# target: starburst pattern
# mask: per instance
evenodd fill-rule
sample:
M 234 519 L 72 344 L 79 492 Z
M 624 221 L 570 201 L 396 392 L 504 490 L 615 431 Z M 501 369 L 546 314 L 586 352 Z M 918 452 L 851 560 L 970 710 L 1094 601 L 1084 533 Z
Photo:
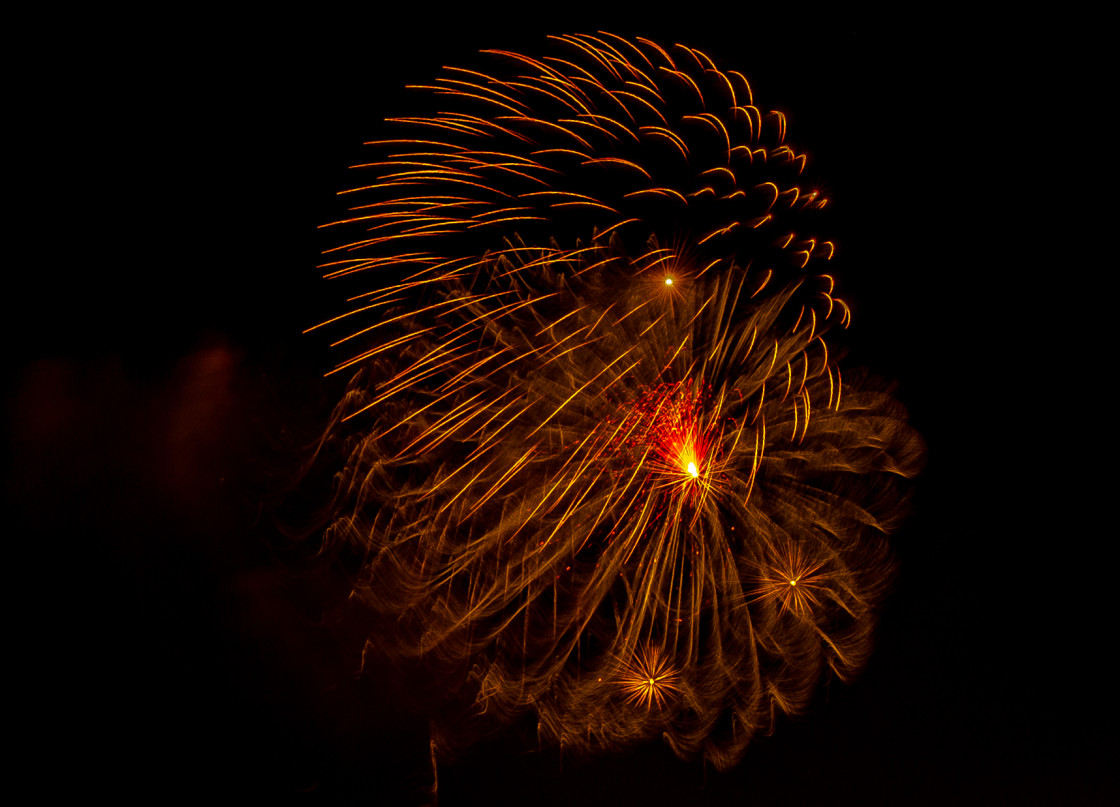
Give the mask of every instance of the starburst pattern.
M 335 342 L 349 351 L 335 369 L 356 371 L 334 429 L 350 446 L 329 538 L 359 549 L 355 598 L 394 616 L 395 633 L 382 646 L 461 676 L 469 667 L 479 711 L 495 719 L 535 710 L 543 737 L 581 749 L 614 748 L 661 734 L 682 757 L 700 753 L 722 768 L 737 760 L 753 734 L 771 729 L 775 714 L 803 709 L 826 666 L 843 677 L 858 671 L 868 651 L 874 612 L 892 570 L 885 539 L 904 503 L 902 482 L 917 470 L 922 446 L 887 389 L 840 366 L 826 339 L 851 318 L 823 265 L 834 255 L 831 242 L 805 234 L 826 202 L 803 178 L 806 158 L 785 144 L 784 117 L 759 111 L 745 77 L 718 69 L 702 52 L 603 35 L 555 38 L 569 53 L 538 59 L 500 51 L 492 72 L 453 70 L 427 89 L 447 98 L 450 111 L 396 122 L 417 132 L 374 145 L 387 155 L 364 166 L 377 174 L 343 223 L 366 232 L 332 254 L 327 273 L 352 280 L 393 267 L 405 277 L 354 296 L 355 308 L 325 325 L 349 329 Z
M 648 709 L 664 707 L 669 699 L 679 692 L 679 674 L 657 647 L 651 647 L 635 657 L 619 677 L 619 683 L 628 703 L 642 705 Z
M 828 590 L 830 576 L 826 568 L 826 560 L 813 560 L 799 542 L 791 542 L 781 547 L 782 556 L 760 569 L 757 593 L 760 599 L 775 599 L 782 608 L 803 617 L 808 615 L 814 610 L 821 607 L 821 595 Z

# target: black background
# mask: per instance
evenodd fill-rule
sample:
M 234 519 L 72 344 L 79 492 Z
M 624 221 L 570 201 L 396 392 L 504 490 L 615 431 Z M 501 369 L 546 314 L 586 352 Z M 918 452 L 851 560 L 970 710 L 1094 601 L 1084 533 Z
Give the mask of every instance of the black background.
M 840 292 L 854 307 L 848 360 L 899 380 L 898 394 L 930 447 L 910 519 L 894 540 L 902 569 L 871 662 L 858 683 L 826 685 L 812 711 L 756 742 L 739 768 L 724 774 L 676 760 L 663 746 L 596 760 L 569 759 L 510 732 L 439 765 L 440 804 L 1097 804 L 1115 798 L 1114 741 L 1094 715 L 1107 690 L 1095 681 L 1103 621 L 1092 592 L 1069 594 L 1071 576 L 1095 572 L 1080 495 L 1054 449 L 1079 428 L 1058 406 L 1070 389 L 1060 353 L 1041 350 L 1066 278 L 1039 245 L 1048 219 L 1041 103 L 1053 82 L 1044 49 L 1014 61 L 997 27 L 974 33 L 934 21 L 894 29 L 886 21 L 812 20 L 791 12 L 728 18 L 683 10 L 657 18 L 650 7 L 638 15 L 561 13 L 543 22 L 486 11 L 448 15 L 431 10 L 259 19 L 93 20 L 42 51 L 44 117 L 26 122 L 42 151 L 41 176 L 23 208 L 37 235 L 21 275 L 30 286 L 10 299 L 9 467 L 4 488 L 15 539 L 31 560 L 11 571 L 21 595 L 19 666 L 27 672 L 31 720 L 20 724 L 30 776 L 42 793 L 104 791 L 153 803 L 191 794 L 419 804 L 428 764 L 426 725 L 404 705 L 400 672 L 374 667 L 356 679 L 362 629 L 334 618 L 346 583 L 329 565 L 276 552 L 281 527 L 305 517 L 315 494 L 283 495 L 297 447 L 314 438 L 342 389 L 323 341 L 300 333 L 341 306 L 315 268 L 330 239 L 315 228 L 343 211 L 334 193 L 351 185 L 362 142 L 380 136 L 382 119 L 413 104 L 403 85 L 428 82 L 443 64 L 471 64 L 479 48 L 541 49 L 546 33 L 606 31 L 692 45 L 750 77 L 758 105 L 787 112 L 790 140 L 809 152 L 834 201 Z

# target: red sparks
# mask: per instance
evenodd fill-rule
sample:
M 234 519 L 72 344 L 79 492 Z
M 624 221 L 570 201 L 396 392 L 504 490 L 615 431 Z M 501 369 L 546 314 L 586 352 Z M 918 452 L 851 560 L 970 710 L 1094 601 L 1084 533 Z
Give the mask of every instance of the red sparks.
M 620 421 L 613 427 L 610 448 L 612 453 L 634 464 L 645 465 L 653 472 L 653 484 L 658 488 L 669 487 L 685 493 L 694 501 L 710 488 L 719 457 L 718 425 L 705 409 L 705 395 L 701 385 L 686 381 L 665 383 L 646 390 L 641 396 L 622 405 Z

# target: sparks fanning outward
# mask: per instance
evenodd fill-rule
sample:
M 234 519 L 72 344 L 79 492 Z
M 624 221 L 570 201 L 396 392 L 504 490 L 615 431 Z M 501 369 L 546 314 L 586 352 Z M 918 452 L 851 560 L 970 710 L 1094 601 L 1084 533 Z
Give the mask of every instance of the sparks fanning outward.
M 498 719 L 534 709 L 542 737 L 572 748 L 614 748 L 661 734 L 682 757 L 700 753 L 721 767 L 735 763 L 753 734 L 771 729 L 775 714 L 803 709 L 826 667 L 844 678 L 859 670 L 869 649 L 873 614 L 892 570 L 884 539 L 900 513 L 903 481 L 917 470 L 922 448 L 900 405 L 857 373 L 842 372 L 825 336 L 850 318 L 825 267 L 834 246 L 811 232 L 826 201 L 803 176 L 807 159 L 785 143 L 784 117 L 758 109 L 743 75 L 719 69 L 700 51 L 602 35 L 553 37 L 556 54 L 537 58 L 495 51 L 490 71 L 451 69 L 432 86 L 442 112 L 394 121 L 403 134 L 374 144 L 377 154 L 344 222 L 361 236 L 330 252 L 328 275 L 367 283 L 349 312 L 327 323 L 347 353 L 336 369 L 355 373 L 334 429 L 350 446 L 330 538 L 358 547 L 365 558 L 354 589 L 360 600 L 395 617 L 396 633 L 378 643 L 471 681 L 478 712 Z

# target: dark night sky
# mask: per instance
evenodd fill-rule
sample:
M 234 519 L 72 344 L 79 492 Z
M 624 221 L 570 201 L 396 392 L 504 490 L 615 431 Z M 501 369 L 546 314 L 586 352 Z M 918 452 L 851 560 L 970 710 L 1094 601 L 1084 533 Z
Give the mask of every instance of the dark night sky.
M 402 707 L 389 670 L 354 680 L 356 628 L 330 623 L 343 583 L 328 567 L 278 562 L 276 517 L 294 519 L 306 500 L 276 508 L 294 446 L 314 435 L 342 387 L 320 377 L 332 358 L 317 338 L 299 334 L 340 305 L 315 269 L 325 237 L 314 228 L 342 210 L 334 194 L 353 182 L 346 168 L 407 100 L 403 85 L 431 80 L 440 65 L 468 62 L 480 47 L 536 50 L 547 33 L 605 30 L 691 44 L 750 77 L 759 103 L 789 115 L 789 139 L 809 151 L 835 202 L 841 291 L 854 307 L 849 360 L 900 380 L 898 393 L 930 446 L 927 466 L 915 488 L 914 513 L 894 541 L 903 568 L 870 665 L 857 684 L 827 686 L 812 711 L 757 742 L 739 768 L 725 775 L 678 761 L 661 746 L 591 762 L 538 753 L 513 736 L 499 737 L 440 767 L 440 804 L 1105 804 L 1115 743 L 1086 716 L 1094 699 L 1095 617 L 1070 618 L 1061 583 L 1063 542 L 1084 531 L 1050 451 L 1059 429 L 1031 401 L 1050 380 L 1032 361 L 1039 291 L 1025 289 L 1034 273 L 1018 165 L 1032 149 L 1020 130 L 1019 100 L 985 36 L 944 33 L 943 25 L 885 39 L 860 21 L 808 24 L 792 15 L 733 23 L 705 18 L 562 17 L 543 23 L 406 15 L 392 24 L 370 17 L 205 22 L 160 20 L 160 34 L 140 45 L 93 37 L 53 92 L 63 110 L 48 149 L 66 179 L 35 202 L 62 212 L 50 229 L 62 265 L 35 274 L 6 397 L 12 429 L 5 495 L 20 539 L 36 557 L 25 576 L 33 615 L 27 647 L 37 715 L 25 731 L 46 792 L 72 787 L 159 802 L 168 794 L 237 794 L 410 803 L 426 762 L 426 727 Z M 1045 84 L 1045 63 L 1021 68 L 1016 86 Z

